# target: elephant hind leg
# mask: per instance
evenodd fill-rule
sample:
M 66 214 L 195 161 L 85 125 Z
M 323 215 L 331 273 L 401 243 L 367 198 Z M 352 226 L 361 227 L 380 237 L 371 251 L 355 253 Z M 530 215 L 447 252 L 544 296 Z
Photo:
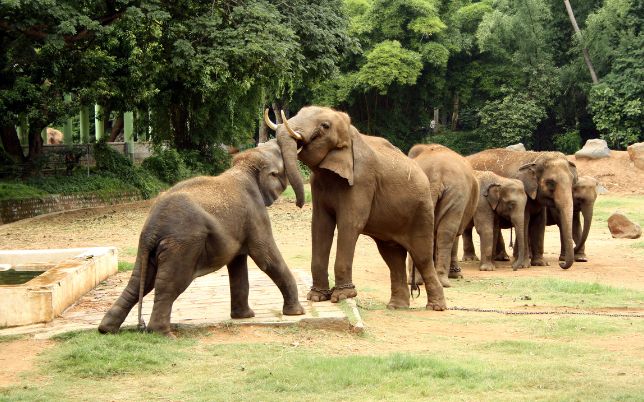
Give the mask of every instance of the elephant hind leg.
M 198 266 L 203 250 L 200 246 L 191 246 L 204 243 L 195 239 L 179 241 L 168 241 L 158 255 L 158 265 L 156 279 L 154 284 L 155 294 L 153 307 L 147 329 L 174 338 L 170 325 L 171 313 L 173 304 L 180 294 L 184 292 L 191 282 L 194 274 L 199 268 Z
M 405 258 L 407 254 L 406 250 L 400 245 L 387 242 L 375 239 L 379 252 L 390 269 L 391 287 L 391 297 L 389 302 L 387 308 L 391 309 L 408 308 L 410 303 L 409 299 L 410 295 L 407 286 L 407 278 L 405 266 Z
M 460 267 L 458 263 L 458 257 L 457 257 L 459 242 L 459 237 L 457 236 L 454 241 L 451 252 L 451 259 L 448 277 L 455 279 L 459 279 L 463 278 L 462 272 Z
M 133 272 L 126 287 L 117 300 L 103 318 L 98 328 L 99 333 L 115 333 L 117 332 L 131 310 L 138 302 L 140 282 L 140 256 L 141 252 L 139 251 Z M 155 257 L 151 257 L 148 262 L 146 273 L 146 277 L 144 289 L 144 296 L 148 294 L 154 287 L 154 280 L 156 273 L 156 261 Z M 154 256 L 154 252 L 150 254 Z

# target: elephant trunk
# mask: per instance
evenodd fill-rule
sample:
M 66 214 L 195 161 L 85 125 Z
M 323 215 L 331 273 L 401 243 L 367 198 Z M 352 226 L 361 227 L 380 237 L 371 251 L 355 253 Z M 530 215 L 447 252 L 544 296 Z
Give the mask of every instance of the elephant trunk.
M 570 268 L 574 261 L 574 246 L 572 234 L 573 203 L 572 200 L 572 193 L 569 189 L 566 193 L 555 198 L 555 202 L 560 212 L 561 226 L 561 237 L 563 242 L 563 246 L 565 261 L 559 263 L 561 268 L 566 269 Z
M 285 129 L 280 129 L 276 135 L 278 144 L 281 151 L 287 177 L 296 195 L 296 205 L 301 208 L 305 202 L 304 187 L 303 180 L 298 167 L 297 150 L 297 143 L 289 134 Z
M 588 236 L 593 216 L 593 205 L 585 205 L 581 208 L 581 212 L 583 216 L 584 220 L 583 230 L 582 231 L 581 236 L 575 248 L 575 253 L 579 252 L 579 251 L 584 249 L 584 246 Z

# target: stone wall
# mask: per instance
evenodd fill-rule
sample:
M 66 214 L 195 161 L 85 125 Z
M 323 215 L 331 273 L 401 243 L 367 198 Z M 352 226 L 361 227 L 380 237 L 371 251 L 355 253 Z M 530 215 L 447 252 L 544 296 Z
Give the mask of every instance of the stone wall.
M 106 206 L 127 202 L 137 201 L 143 199 L 139 193 L 124 192 L 126 193 L 115 194 L 107 197 L 93 194 L 55 195 L 46 196 L 39 198 L 34 198 L 15 200 L 4 200 L 0 201 L 0 224 L 8 223 L 35 216 L 49 213 L 77 209 Z

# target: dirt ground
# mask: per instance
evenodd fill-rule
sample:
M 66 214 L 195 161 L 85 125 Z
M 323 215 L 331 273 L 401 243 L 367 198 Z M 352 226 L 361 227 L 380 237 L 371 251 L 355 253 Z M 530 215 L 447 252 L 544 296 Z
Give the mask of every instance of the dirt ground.
M 123 205 L 75 211 L 34 218 L 0 226 L 0 249 L 31 249 L 97 246 L 118 246 L 120 260 L 134 262 L 139 233 L 149 210 L 151 200 Z M 476 278 L 541 277 L 600 283 L 644 291 L 644 251 L 629 245 L 639 240 L 618 240 L 612 238 L 605 225 L 593 224 L 586 248 L 589 263 L 575 263 L 571 269 L 563 270 L 558 267 L 559 239 L 556 228 L 548 227 L 546 235 L 545 256 L 550 265 L 545 267 L 533 267 L 513 272 L 509 263 L 500 263 L 496 271 L 488 272 L 478 271 L 478 262 L 462 263 L 465 280 Z M 476 324 L 442 324 L 441 317 L 467 317 L 468 312 L 450 311 L 439 313 L 421 310 L 425 303 L 424 296 L 412 302 L 412 307 L 419 308 L 415 317 L 430 317 L 432 325 L 428 327 L 426 321 L 396 315 L 386 310 L 372 309 L 363 317 L 370 336 L 379 339 L 377 351 L 399 350 L 402 343 L 408 351 L 424 351 L 428 337 L 439 335 L 492 339 L 508 335 L 504 327 L 483 322 Z M 269 342 L 276 339 L 306 345 L 315 345 L 332 353 L 345 354 L 349 352 L 369 353 L 377 345 L 373 342 L 347 333 L 337 331 L 327 337 L 313 337 L 310 332 L 286 335 L 283 331 L 257 327 L 244 327 L 234 329 L 214 329 L 206 342 Z M 299 209 L 292 203 L 280 199 L 270 210 L 274 235 L 289 267 L 308 269 L 311 258 L 311 203 Z M 361 304 L 386 304 L 389 297 L 389 276 L 388 269 L 378 253 L 374 241 L 362 235 L 356 248 L 353 270 Z M 633 168 L 625 152 L 614 152 L 610 159 L 593 162 L 576 161 L 580 173 L 595 175 L 609 191 L 609 195 L 644 194 L 644 171 Z M 28 339 L 21 339 L 16 341 L 0 343 L 0 387 L 15 382 L 17 373 L 32 368 L 33 357 L 55 343 Z M 455 281 L 454 288 L 446 289 L 447 305 L 506 309 L 517 306 L 513 301 L 504 299 L 486 300 L 484 295 L 456 293 L 459 282 Z M 628 339 L 630 350 L 643 350 L 644 338 Z M 616 337 L 614 343 L 601 346 L 621 350 L 624 340 Z M 117 274 L 125 281 L 129 272 Z M 332 250 L 330 268 L 333 264 L 335 246 Z

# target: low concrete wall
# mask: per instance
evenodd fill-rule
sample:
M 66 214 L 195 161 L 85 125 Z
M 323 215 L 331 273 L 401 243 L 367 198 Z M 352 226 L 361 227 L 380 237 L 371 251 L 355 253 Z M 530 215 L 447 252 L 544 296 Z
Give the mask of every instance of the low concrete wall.
M 52 195 L 39 198 L 33 198 L 17 200 L 4 200 L 0 201 L 0 224 L 8 223 L 44 214 L 61 211 L 104 206 L 127 202 L 137 201 L 142 199 L 141 195 L 137 193 L 120 193 L 106 198 L 91 194 L 59 195 Z
M 22 285 L 0 286 L 0 327 L 24 325 L 51 321 L 84 294 L 112 275 L 116 273 L 118 268 L 118 255 L 115 247 L 99 247 L 95 248 L 61 250 L 52 250 L 52 257 L 49 261 L 46 257 L 49 250 L 8 250 L 0 251 L 0 263 L 12 264 L 30 262 L 53 262 L 54 266 L 39 276 Z

